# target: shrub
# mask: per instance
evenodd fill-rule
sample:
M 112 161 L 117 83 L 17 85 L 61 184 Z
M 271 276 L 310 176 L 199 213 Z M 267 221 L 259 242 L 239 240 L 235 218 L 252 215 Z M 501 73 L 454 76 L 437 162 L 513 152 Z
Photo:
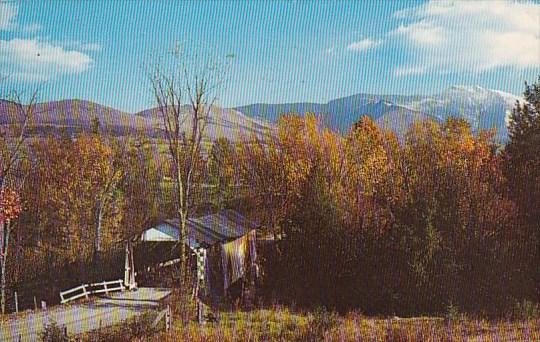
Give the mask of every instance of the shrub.
M 132 338 L 135 338 L 149 336 L 157 332 L 157 327 L 155 328 L 152 327 L 153 322 L 156 317 L 156 314 L 152 312 L 146 312 L 146 313 L 128 320 L 124 326 L 124 334 Z
M 112 342 L 129 341 L 136 338 L 146 339 L 158 332 L 159 329 L 151 327 L 156 315 L 154 312 L 146 312 L 138 316 L 132 317 L 120 325 L 100 329 L 87 334 L 83 340 L 93 342 Z
M 514 306 L 513 313 L 512 315 L 514 319 L 519 320 L 531 320 L 540 318 L 540 308 L 538 304 L 526 299 L 521 302 L 516 302 Z
M 459 318 L 460 320 L 460 312 L 458 307 L 451 302 L 450 303 L 446 308 L 446 314 L 445 316 L 448 321 L 457 321 Z
M 299 340 L 302 339 L 308 341 L 320 341 L 324 340 L 325 333 L 331 330 L 337 326 L 338 322 L 338 317 L 336 313 L 327 311 L 324 307 L 320 307 L 315 310 L 308 318 L 306 330 L 302 332 L 302 336 L 298 336 Z
M 51 321 L 50 323 L 44 326 L 44 330 L 39 334 L 41 342 L 67 342 L 70 340 L 65 333 L 64 329 L 58 325 L 55 321 Z

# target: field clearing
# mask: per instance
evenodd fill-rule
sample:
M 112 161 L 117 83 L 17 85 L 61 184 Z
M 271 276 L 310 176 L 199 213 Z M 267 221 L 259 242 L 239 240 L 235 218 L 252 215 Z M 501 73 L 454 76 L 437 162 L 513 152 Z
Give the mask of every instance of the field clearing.
M 285 308 L 278 308 L 270 310 L 258 310 L 246 312 L 238 312 L 222 313 L 219 322 L 207 322 L 202 328 L 195 321 L 184 327 L 176 320 L 172 332 L 159 334 L 149 340 L 158 342 L 177 341 L 340 341 L 540 341 L 540 320 L 533 320 L 512 322 L 503 320 L 497 321 L 464 318 L 451 321 L 440 317 L 390 318 L 380 318 L 368 317 L 355 313 L 342 316 L 326 313 L 294 313 Z

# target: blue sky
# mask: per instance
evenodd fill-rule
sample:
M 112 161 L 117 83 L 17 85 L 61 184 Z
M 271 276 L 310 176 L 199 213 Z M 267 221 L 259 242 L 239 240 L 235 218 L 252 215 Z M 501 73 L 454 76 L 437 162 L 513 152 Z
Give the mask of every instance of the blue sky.
M 32 89 L 40 85 L 42 101 L 72 98 L 87 99 L 132 113 L 153 105 L 143 66 L 180 43 L 188 50 L 193 45 L 208 47 L 217 56 L 233 55 L 226 88 L 218 99 L 222 106 L 234 106 L 255 103 L 278 103 L 298 101 L 325 102 L 332 99 L 358 93 L 401 94 L 433 94 L 455 84 L 475 85 L 521 94 L 524 80 L 534 81 L 540 72 L 540 2 L 475 1 L 471 2 L 421 2 L 373 0 L 369 1 L 198 2 L 176 1 L 50 1 L 0 2 L 0 74 L 10 76 L 3 86 L 20 89 Z

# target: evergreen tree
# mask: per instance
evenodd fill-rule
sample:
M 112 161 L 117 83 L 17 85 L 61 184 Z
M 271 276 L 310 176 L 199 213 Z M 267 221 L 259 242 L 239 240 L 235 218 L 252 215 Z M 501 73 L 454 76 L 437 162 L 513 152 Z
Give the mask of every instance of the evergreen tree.
M 524 103 L 517 102 L 512 113 L 509 128 L 510 139 L 504 151 L 504 170 L 508 183 L 508 189 L 511 197 L 518 206 L 521 219 L 519 223 L 522 229 L 523 241 L 532 245 L 525 257 L 530 264 L 531 272 L 535 272 L 536 279 L 540 280 L 540 273 L 537 266 L 539 261 L 540 251 L 540 75 L 536 84 L 530 85 L 525 82 Z

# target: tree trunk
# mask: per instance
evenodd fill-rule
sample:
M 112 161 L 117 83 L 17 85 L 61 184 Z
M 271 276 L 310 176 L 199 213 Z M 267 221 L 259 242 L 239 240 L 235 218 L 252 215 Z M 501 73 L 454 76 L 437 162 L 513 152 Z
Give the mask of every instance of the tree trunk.
M 1 260 L 1 273 L 2 271 L 1 280 L 1 310 L 3 315 L 7 312 L 5 311 L 6 307 L 6 257 L 2 255 Z
M 101 251 L 101 233 L 102 229 L 103 213 L 103 205 L 100 205 L 99 208 L 97 218 L 96 229 L 96 233 L 94 251 L 94 262 L 98 262 L 100 257 Z
M 7 263 L 8 249 L 9 241 L 10 225 L 9 221 L 3 223 L 2 227 L 4 238 L 2 242 L 0 257 L 1 277 L 1 282 L 0 286 L 1 290 L 1 294 L 0 303 L 2 314 L 5 314 L 6 310 L 6 296 L 7 280 L 6 275 Z
M 179 235 L 180 247 L 180 284 L 182 292 L 185 292 L 185 287 L 187 283 L 186 279 L 187 273 L 186 268 L 187 264 L 186 251 L 186 245 L 187 239 L 186 241 L 187 231 L 187 213 L 181 210 L 180 215 L 181 223 Z

